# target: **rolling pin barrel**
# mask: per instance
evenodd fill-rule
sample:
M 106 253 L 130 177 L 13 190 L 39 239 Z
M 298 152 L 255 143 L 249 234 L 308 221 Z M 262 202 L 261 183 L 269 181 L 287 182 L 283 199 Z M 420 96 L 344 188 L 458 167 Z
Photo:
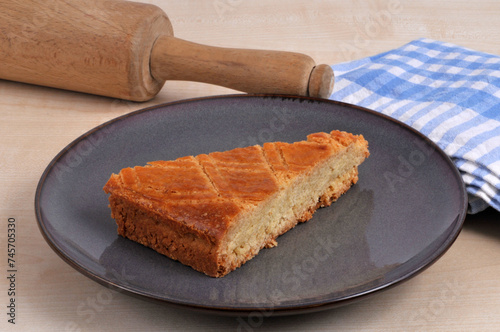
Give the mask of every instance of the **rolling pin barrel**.
M 211 47 L 189 42 L 173 37 L 173 30 L 169 19 L 161 9 L 153 5 L 119 0 L 64 0 L 47 2 L 39 0 L 7 0 L 0 5 L 0 78 L 10 80 L 136 101 L 145 101 L 151 99 L 159 92 L 166 80 L 187 80 L 215 84 L 250 93 L 270 93 L 313 96 L 327 98 L 333 89 L 333 70 L 327 65 L 316 65 L 310 57 L 302 54 L 289 52 Z
M 0 24 L 0 78 L 10 80 L 136 101 L 150 100 L 161 88 L 163 83 L 153 79 L 150 74 L 149 61 L 151 50 L 158 34 L 172 34 L 172 27 L 164 12 L 155 6 L 123 1 L 74 0 L 46 1 L 25 0 L 21 1 L 7 0 L 1 5 L 2 9 Z

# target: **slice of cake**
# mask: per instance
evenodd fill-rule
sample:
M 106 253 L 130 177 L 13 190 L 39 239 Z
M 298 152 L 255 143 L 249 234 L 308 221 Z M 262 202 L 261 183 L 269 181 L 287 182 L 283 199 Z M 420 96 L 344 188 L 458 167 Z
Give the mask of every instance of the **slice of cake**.
M 234 270 L 253 257 L 263 248 L 275 246 L 277 237 L 294 227 L 297 223 L 309 220 L 317 208 L 329 205 L 358 181 L 358 167 L 369 154 L 367 141 L 362 137 L 339 131 L 328 133 L 317 133 L 309 135 L 306 141 L 291 143 L 277 142 L 220 152 L 183 157 L 172 161 L 154 161 L 145 166 L 123 169 L 117 174 L 113 174 L 104 187 L 105 192 L 111 194 L 109 199 L 112 216 L 117 222 L 120 235 L 149 247 L 160 253 L 213 277 L 221 277 Z

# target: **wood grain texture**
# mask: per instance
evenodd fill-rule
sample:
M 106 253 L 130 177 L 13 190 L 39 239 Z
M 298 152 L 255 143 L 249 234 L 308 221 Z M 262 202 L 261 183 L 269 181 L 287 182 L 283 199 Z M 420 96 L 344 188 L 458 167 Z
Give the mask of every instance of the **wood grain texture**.
M 269 50 L 257 50 L 238 48 L 225 48 L 208 46 L 187 41 L 170 36 L 161 36 L 157 40 L 153 48 L 151 56 L 151 73 L 158 80 L 176 80 L 193 81 L 213 84 L 250 93 L 267 93 L 297 95 L 328 98 L 333 90 L 333 73 L 320 75 L 322 79 L 312 79 L 316 64 L 311 57 L 301 53 Z
M 0 246 L 3 256 L 0 260 L 0 303 L 3 307 L 0 322 L 0 331 L 239 331 L 416 331 L 497 331 L 500 324 L 500 214 L 490 211 L 467 218 L 464 229 L 451 249 L 435 264 L 412 280 L 379 295 L 349 306 L 309 315 L 271 318 L 256 315 L 253 320 L 215 317 L 145 302 L 105 288 L 76 272 L 53 252 L 42 237 L 35 220 L 33 201 L 37 183 L 45 167 L 58 152 L 78 136 L 109 119 L 153 104 L 202 96 L 236 93 L 230 89 L 207 84 L 182 81 L 167 82 L 162 90 L 152 101 L 137 103 L 8 81 L 0 79 L 0 217 L 3 225 L 0 229 Z M 379 1 L 373 0 L 339 1 L 260 0 L 250 1 L 228 0 L 200 1 L 149 0 L 144 2 L 156 4 L 167 13 L 178 37 L 198 43 L 223 47 L 283 50 L 308 54 L 318 63 L 332 64 L 378 54 L 420 37 L 433 38 L 500 55 L 500 3 L 495 0 L 463 1 Z M 17 283 L 18 319 L 15 327 L 7 323 L 6 314 L 8 280 L 4 276 L 6 269 L 6 219 L 16 217 L 19 272 Z M 30 19 L 37 22 L 41 19 L 34 14 Z M 6 13 L 0 10 L 0 19 L 4 19 Z M 384 18 L 382 11 L 387 11 L 391 15 Z
M 156 6 L 129 2 L 91 0 L 82 5 L 82 1 L 74 0 L 54 1 L 49 4 L 43 1 L 30 0 L 20 1 L 9 0 L 2 4 L 2 20 L 0 26 L 1 63 L 0 77 L 4 79 L 119 98 L 141 101 L 151 99 L 163 85 L 164 81 L 157 81 L 150 75 L 149 64 L 150 54 L 154 43 L 159 34 L 172 34 L 172 28 L 168 19 L 162 10 Z
M 212 47 L 180 40 L 174 37 L 172 27 L 166 13 L 160 8 L 150 4 L 112 0 L 93 0 L 83 2 L 79 0 L 60 0 L 49 3 L 35 0 L 6 0 L 1 4 L 2 11 L 0 23 L 0 78 L 10 80 L 136 101 L 145 101 L 155 97 L 166 80 L 185 80 L 215 84 L 251 93 L 270 93 L 300 95 L 327 98 L 331 92 L 331 84 L 326 75 L 323 80 L 308 81 L 315 64 L 313 59 L 307 55 L 291 52 Z

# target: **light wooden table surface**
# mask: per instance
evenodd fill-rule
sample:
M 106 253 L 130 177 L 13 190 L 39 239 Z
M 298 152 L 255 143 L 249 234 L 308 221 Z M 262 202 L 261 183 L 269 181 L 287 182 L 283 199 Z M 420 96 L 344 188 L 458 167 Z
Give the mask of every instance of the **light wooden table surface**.
M 336 331 L 340 330 L 375 331 L 498 331 L 500 327 L 500 214 L 492 210 L 467 218 L 462 232 L 453 246 L 441 259 L 420 275 L 398 286 L 369 299 L 337 309 L 299 316 L 273 317 L 251 321 L 228 317 L 222 318 L 151 303 L 109 290 L 82 275 L 60 259 L 45 242 L 37 226 L 33 207 L 35 188 L 43 171 L 52 158 L 72 140 L 94 127 L 112 118 L 153 104 L 201 96 L 235 93 L 229 89 L 188 82 L 168 82 L 156 98 L 144 104 L 121 102 L 112 99 L 0 80 L 0 238 L 1 246 L 0 273 L 0 331 L 180 331 Z M 332 64 L 372 55 L 398 47 L 414 39 L 425 37 L 454 43 L 478 50 L 500 55 L 500 2 L 495 0 L 451 1 L 358 0 L 354 1 L 263 1 L 221 0 L 199 1 L 155 1 L 145 1 L 157 4 L 170 16 L 176 36 L 192 41 L 217 46 L 286 50 L 309 54 L 319 63 Z M 16 312 L 16 325 L 8 324 L 7 225 L 9 218 L 15 218 L 17 239 Z

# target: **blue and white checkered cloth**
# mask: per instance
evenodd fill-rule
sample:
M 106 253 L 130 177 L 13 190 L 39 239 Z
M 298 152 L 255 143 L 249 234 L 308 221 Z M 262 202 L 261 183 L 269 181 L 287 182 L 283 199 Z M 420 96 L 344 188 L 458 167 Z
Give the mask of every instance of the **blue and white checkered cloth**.
M 447 153 L 461 173 L 469 195 L 469 213 L 477 213 L 490 206 L 500 212 L 500 56 L 480 52 L 448 43 L 427 39 L 417 39 L 397 49 L 367 58 L 332 66 L 336 76 L 334 91 L 330 99 L 337 100 L 361 106 L 380 112 L 406 123 L 428 137 Z

